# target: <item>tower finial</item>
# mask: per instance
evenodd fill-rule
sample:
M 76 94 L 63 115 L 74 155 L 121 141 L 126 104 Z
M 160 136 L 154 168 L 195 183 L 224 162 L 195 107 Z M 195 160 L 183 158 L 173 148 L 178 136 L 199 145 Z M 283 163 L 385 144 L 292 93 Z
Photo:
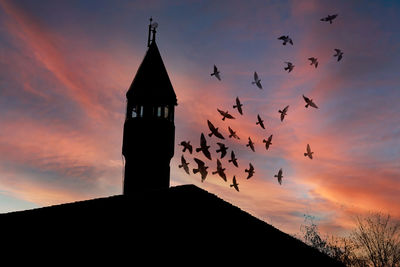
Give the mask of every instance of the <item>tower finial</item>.
M 149 47 L 151 43 L 155 41 L 156 27 L 157 29 L 158 23 L 156 22 L 152 22 L 153 20 L 151 16 L 150 21 L 148 35 L 148 47 Z M 150 40 L 150 35 L 152 31 L 152 37 Z

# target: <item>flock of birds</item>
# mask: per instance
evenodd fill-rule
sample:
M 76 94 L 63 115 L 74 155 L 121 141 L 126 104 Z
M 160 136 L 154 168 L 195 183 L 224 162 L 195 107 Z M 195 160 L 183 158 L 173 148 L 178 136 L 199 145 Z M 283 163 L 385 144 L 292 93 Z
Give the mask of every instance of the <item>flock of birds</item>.
M 217 142 L 218 148 L 215 153 L 220 153 L 220 159 L 217 159 L 217 169 L 211 173 L 214 175 L 217 174 L 227 183 L 227 176 L 220 160 L 227 155 L 228 147 L 222 142 Z M 203 154 L 209 161 L 213 160 L 204 134 L 201 132 L 200 141 L 200 147 L 196 148 L 195 152 Z M 193 169 L 194 174 L 200 173 L 202 183 L 205 180 L 208 174 L 206 163 L 197 157 L 193 157 L 198 167 Z M 217 127 L 215 127 L 211 121 L 207 120 L 208 127 L 210 132 L 207 136 L 217 138 L 221 140 L 226 140 Z M 179 145 L 183 147 L 182 152 L 184 153 L 187 151 L 193 155 L 193 147 L 190 141 L 182 141 Z M 217 110 L 222 117 L 222 121 L 236 119 L 229 111 L 225 111 L 217 108 Z M 183 154 L 181 157 L 181 164 L 177 167 L 183 168 L 186 173 L 190 175 L 189 164 Z M 318 107 L 313 100 L 303 94 L 302 96 L 305 102 L 305 108 L 311 107 L 317 109 Z M 233 105 L 233 109 L 236 109 L 239 114 L 243 116 L 243 105 L 238 97 L 236 97 L 235 105 Z M 255 173 L 255 168 L 250 162 L 248 167 L 243 171 L 248 174 L 246 179 L 250 179 Z M 254 80 L 250 83 L 263 90 L 261 80 L 256 72 L 254 72 Z M 233 164 L 236 168 L 240 168 L 234 151 L 232 150 L 228 162 Z M 282 40 L 284 45 L 290 44 L 293 45 L 293 40 L 287 35 L 282 35 L 277 40 Z M 279 111 L 281 123 L 287 114 L 290 105 L 288 105 Z M 221 81 L 220 70 L 214 65 L 211 75 Z M 309 144 L 307 144 L 304 156 L 313 159 L 313 152 Z M 272 133 L 267 139 L 262 139 L 265 144 L 265 149 L 268 150 L 272 144 Z M 240 139 L 234 130 L 228 125 L 229 137 L 227 138 Z M 333 14 L 319 20 L 331 23 L 339 14 Z M 343 57 L 343 52 L 336 47 L 334 56 L 339 62 Z M 239 185 L 234 174 L 230 186 L 239 192 Z M 283 172 L 281 167 L 275 177 L 280 185 L 282 184 Z M 318 68 L 318 59 L 315 57 L 309 57 L 310 65 Z M 293 63 L 289 62 L 284 63 L 288 65 L 283 69 L 289 73 L 295 68 Z M 265 129 L 264 121 L 258 113 L 256 124 Z M 249 136 L 246 146 L 255 152 L 254 143 Z

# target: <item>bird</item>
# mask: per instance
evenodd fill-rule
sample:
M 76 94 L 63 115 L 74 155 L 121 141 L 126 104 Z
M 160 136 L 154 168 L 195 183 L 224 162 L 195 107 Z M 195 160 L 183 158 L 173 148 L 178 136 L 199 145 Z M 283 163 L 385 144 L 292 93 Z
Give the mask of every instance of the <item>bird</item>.
M 314 57 L 311 57 L 307 59 L 311 61 L 310 65 L 314 65 L 316 69 L 318 66 L 318 59 Z
M 337 57 L 337 61 L 340 61 L 342 58 L 344 53 L 339 49 L 334 49 L 336 53 L 335 55 L 334 53 L 334 57 Z
M 288 65 L 285 67 L 284 68 L 285 72 L 287 70 L 289 74 L 294 68 L 296 66 L 294 65 L 290 62 L 284 62 Z
M 180 168 L 183 168 L 187 174 L 190 174 L 188 165 L 189 165 L 185 159 L 183 155 L 181 157 L 181 165 L 177 166 Z
M 287 106 L 282 110 L 277 111 L 282 114 L 280 116 L 280 118 L 282 122 L 284 118 L 287 114 L 287 110 L 288 112 L 289 105 Z
M 236 139 L 240 140 L 240 139 L 237 135 L 235 131 L 233 131 L 228 125 L 228 130 L 230 134 L 229 137 L 229 138 L 233 138 L 232 137 Z
M 187 141 L 182 141 L 179 145 L 183 146 L 183 148 L 182 152 L 185 152 L 187 149 L 190 153 L 191 155 L 193 151 L 193 148 L 189 141 L 185 142 Z
M 201 180 L 203 183 L 206 178 L 208 173 L 207 171 L 208 167 L 209 166 L 205 166 L 205 163 L 201 160 L 197 158 L 194 158 L 194 159 L 198 166 L 197 169 L 193 169 L 193 173 L 195 174 L 199 172 L 200 172 L 201 176 Z
M 217 142 L 217 144 L 219 147 L 219 149 L 215 151 L 218 153 L 221 152 L 221 160 L 227 153 L 227 149 L 229 148 L 225 146 L 225 144 Z
M 282 35 L 284 36 L 280 36 L 278 39 L 278 40 L 282 40 L 284 42 L 281 44 L 285 45 L 289 42 L 292 46 L 293 44 L 293 42 L 291 38 L 287 35 L 288 36 Z
M 254 143 L 251 139 L 252 138 L 248 137 L 248 144 L 246 144 L 246 147 L 250 147 L 253 152 L 255 152 Z
M 326 17 L 320 19 L 320 21 L 330 22 L 328 23 L 332 24 L 333 20 L 339 15 L 337 14 L 335 14 L 333 15 L 329 15 Z
M 238 97 L 236 99 L 236 105 L 233 106 L 233 108 L 237 108 L 238 111 L 242 116 L 243 114 L 242 108 L 243 104 L 242 105 Z
M 226 182 L 227 180 L 226 175 L 224 171 L 225 171 L 225 168 L 223 168 L 221 163 L 218 158 L 217 161 L 217 170 L 214 172 L 211 173 L 214 175 L 218 173 L 219 176 Z
M 258 122 L 257 120 L 256 125 L 258 124 L 262 127 L 261 128 L 265 129 L 265 126 L 263 122 L 264 122 L 261 118 L 259 114 L 258 113 L 257 118 Z
M 265 143 L 266 150 L 268 150 L 270 145 L 272 145 L 272 143 L 271 143 L 273 135 L 271 134 L 268 138 L 268 140 L 263 139 L 263 143 Z
M 213 73 L 211 73 L 211 76 L 215 76 L 219 81 L 221 81 L 220 72 L 216 66 L 215 64 L 214 66 Z
M 219 113 L 223 116 L 222 120 L 224 121 L 226 118 L 229 119 L 234 119 L 236 118 L 231 115 L 231 113 L 230 115 L 228 111 L 223 111 L 219 109 L 217 109 Z
M 231 185 L 230 186 L 230 187 L 234 187 L 235 190 L 239 192 L 239 189 L 238 185 L 239 185 L 236 180 L 236 178 L 237 177 L 233 176 L 233 180 Z
M 314 108 L 318 109 L 318 107 L 313 101 L 313 100 L 305 96 L 304 95 L 303 93 L 303 99 L 304 99 L 306 103 L 305 107 L 308 108 L 308 106 L 314 107 Z
M 211 132 L 211 133 L 208 134 L 209 138 L 210 137 L 213 135 L 218 138 L 223 139 L 224 139 L 223 135 L 218 131 L 218 127 L 217 129 L 209 120 L 207 120 L 208 126 Z
M 307 157 L 307 155 L 310 159 L 314 159 L 313 158 L 312 154 L 315 152 L 312 152 L 309 144 L 307 144 L 306 153 L 304 153 L 304 156 Z
M 261 80 L 262 79 L 259 79 L 257 72 L 254 72 L 254 82 L 253 80 L 252 84 L 256 84 L 259 89 L 262 89 Z
M 254 174 L 255 173 L 253 165 L 250 163 L 249 164 L 249 169 L 245 169 L 245 172 L 249 173 L 248 174 L 247 179 L 250 179 Z
M 229 162 L 231 162 L 237 167 L 238 167 L 237 158 L 236 159 L 234 151 L 231 151 L 231 159 L 227 161 Z
M 196 148 L 196 152 L 198 152 L 202 151 L 205 156 L 210 160 L 212 159 L 211 156 L 210 152 L 209 151 L 210 146 L 207 146 L 207 143 L 205 137 L 203 133 L 201 133 L 200 144 L 200 148 Z
M 282 184 L 282 177 L 283 179 L 282 172 L 282 168 L 281 168 L 278 173 L 279 174 L 273 176 L 277 178 L 280 185 Z

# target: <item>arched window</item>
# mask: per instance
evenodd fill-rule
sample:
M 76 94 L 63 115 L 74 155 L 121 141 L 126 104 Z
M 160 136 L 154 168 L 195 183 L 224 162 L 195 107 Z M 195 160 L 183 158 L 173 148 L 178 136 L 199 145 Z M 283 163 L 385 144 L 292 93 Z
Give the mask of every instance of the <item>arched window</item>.
M 139 106 L 139 117 L 143 117 L 144 113 L 144 107 L 143 106 Z
M 136 118 L 138 115 L 136 110 L 136 106 L 135 105 L 132 109 L 132 118 Z
M 168 119 L 169 112 L 168 107 L 169 106 L 165 106 L 164 109 L 164 118 Z
M 160 106 L 157 107 L 156 115 L 159 119 L 162 115 L 162 107 Z

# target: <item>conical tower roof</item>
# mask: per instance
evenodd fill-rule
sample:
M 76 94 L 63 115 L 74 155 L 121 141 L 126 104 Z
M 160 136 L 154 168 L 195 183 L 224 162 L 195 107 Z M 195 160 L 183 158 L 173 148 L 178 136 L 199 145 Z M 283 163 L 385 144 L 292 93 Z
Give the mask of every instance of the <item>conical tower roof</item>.
M 161 105 L 170 104 L 177 105 L 177 98 L 162 59 L 155 41 L 154 39 L 150 45 L 142 62 L 130 87 L 126 94 L 127 97 L 132 104 L 150 104 Z

